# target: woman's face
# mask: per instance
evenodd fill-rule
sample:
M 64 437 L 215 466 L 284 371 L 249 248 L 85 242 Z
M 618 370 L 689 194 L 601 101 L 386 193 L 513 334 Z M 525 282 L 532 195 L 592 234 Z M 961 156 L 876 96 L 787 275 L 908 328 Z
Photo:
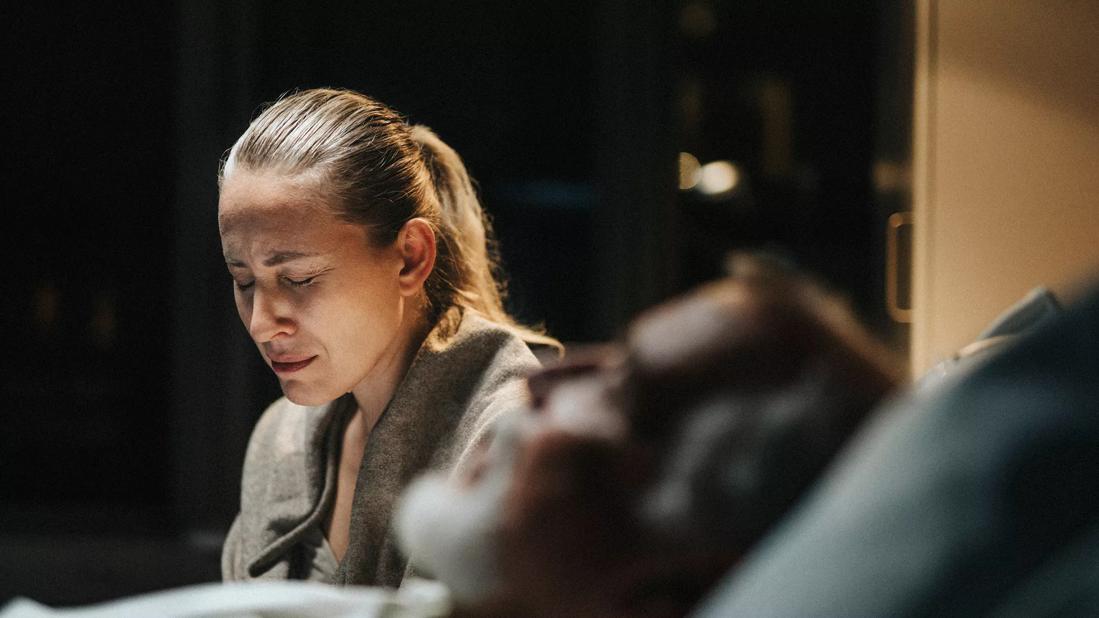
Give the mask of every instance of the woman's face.
M 398 288 L 398 276 L 404 263 L 396 246 L 372 247 L 364 227 L 338 219 L 325 196 L 314 189 L 314 182 L 268 173 L 238 169 L 223 180 L 219 203 L 219 226 L 224 256 L 234 283 L 234 293 L 238 314 L 267 364 L 276 372 L 285 396 L 301 405 L 322 405 L 350 391 L 401 358 L 404 352 L 400 332 L 407 305 Z

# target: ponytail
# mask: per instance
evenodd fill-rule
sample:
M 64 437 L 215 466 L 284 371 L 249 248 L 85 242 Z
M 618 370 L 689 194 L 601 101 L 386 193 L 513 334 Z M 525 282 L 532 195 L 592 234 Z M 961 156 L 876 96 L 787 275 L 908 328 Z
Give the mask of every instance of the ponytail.
M 433 282 L 429 277 L 428 286 L 429 299 L 438 294 L 449 296 L 450 305 L 475 310 L 491 320 L 512 327 L 527 344 L 550 346 L 559 353 L 563 352 L 562 344 L 539 329 L 530 328 L 519 324 L 506 312 L 503 305 L 507 292 L 500 266 L 498 247 L 490 221 L 482 208 L 471 179 L 459 155 L 429 128 L 422 125 L 412 125 L 410 134 L 420 148 L 423 161 L 429 173 L 439 206 L 439 247 Z

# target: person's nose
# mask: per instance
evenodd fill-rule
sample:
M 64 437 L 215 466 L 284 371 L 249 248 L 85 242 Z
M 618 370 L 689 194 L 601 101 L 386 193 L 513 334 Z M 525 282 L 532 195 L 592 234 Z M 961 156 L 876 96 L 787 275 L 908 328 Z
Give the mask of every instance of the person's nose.
M 252 309 L 248 325 L 248 331 L 255 342 L 261 343 L 273 340 L 281 335 L 291 336 L 296 329 L 296 324 L 292 316 L 292 305 L 277 292 L 260 290 L 257 285 L 252 298 Z

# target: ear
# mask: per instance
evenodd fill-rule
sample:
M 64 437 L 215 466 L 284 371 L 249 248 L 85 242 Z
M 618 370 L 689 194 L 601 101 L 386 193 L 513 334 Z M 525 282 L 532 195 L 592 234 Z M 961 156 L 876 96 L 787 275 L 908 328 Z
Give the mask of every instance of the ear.
M 398 281 L 401 294 L 407 297 L 413 296 L 421 291 L 434 266 L 437 252 L 435 232 L 427 221 L 421 218 L 413 218 L 406 222 L 398 234 L 397 247 L 403 262 Z

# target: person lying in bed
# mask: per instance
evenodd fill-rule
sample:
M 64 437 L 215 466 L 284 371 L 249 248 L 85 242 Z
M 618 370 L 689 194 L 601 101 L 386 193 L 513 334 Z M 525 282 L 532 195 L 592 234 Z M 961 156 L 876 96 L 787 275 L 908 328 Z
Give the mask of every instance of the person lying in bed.
M 870 411 L 897 383 L 897 374 L 887 354 L 860 328 L 847 309 L 806 279 L 762 260 L 743 258 L 735 275 L 645 313 L 634 322 L 624 342 L 576 354 L 528 379 L 533 402 L 529 412 L 500 427 L 494 440 L 464 475 L 450 479 L 440 475 L 422 477 L 409 488 L 397 512 L 397 533 L 415 568 L 448 584 L 460 609 L 471 615 L 667 616 L 685 614 L 801 496 Z
M 672 616 L 686 614 L 801 497 L 849 436 L 897 381 L 891 362 L 842 305 L 802 278 L 757 260 L 742 260 L 734 276 L 649 311 L 634 322 L 623 342 L 570 355 L 565 361 L 528 378 L 532 403 L 523 414 L 509 414 L 486 449 L 472 452 L 470 464 L 456 473 L 422 477 L 411 485 L 397 509 L 395 527 L 414 568 L 441 580 L 448 588 L 407 577 L 400 589 L 327 586 L 285 581 L 243 586 L 207 585 L 123 600 L 72 615 L 269 615 L 382 616 L 397 611 L 409 616 Z M 47 608 L 25 600 L 5 608 L 4 617 L 56 615 Z

